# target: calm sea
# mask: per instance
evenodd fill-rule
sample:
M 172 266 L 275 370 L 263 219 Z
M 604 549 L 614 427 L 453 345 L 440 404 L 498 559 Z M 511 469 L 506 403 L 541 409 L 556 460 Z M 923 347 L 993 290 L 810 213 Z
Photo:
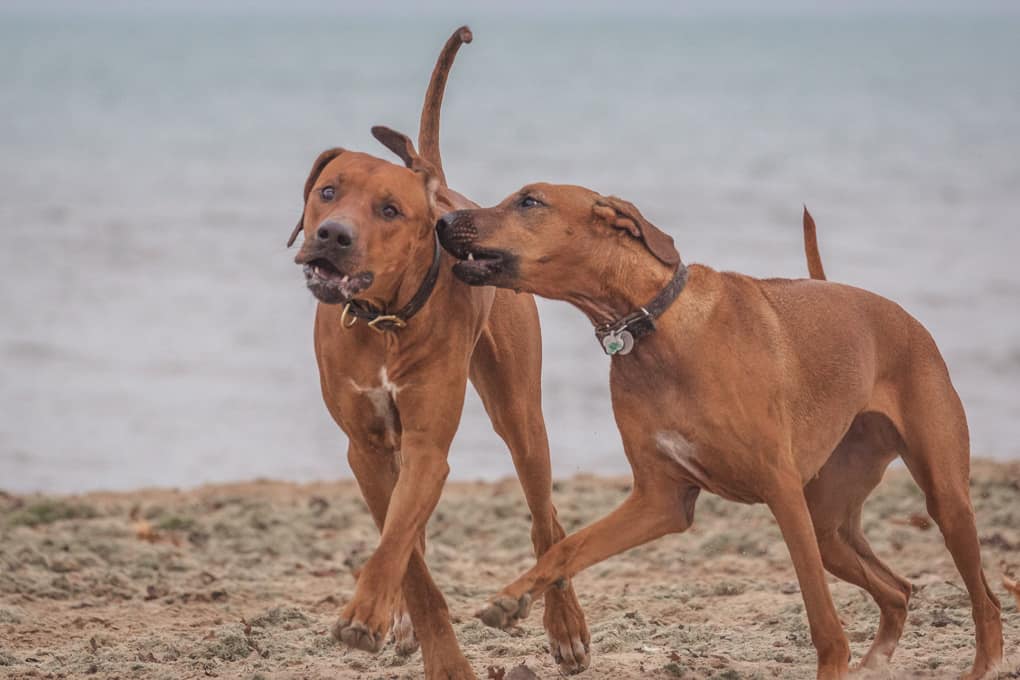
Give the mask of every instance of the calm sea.
M 927 325 L 941 346 L 969 413 L 975 455 L 1020 458 L 1020 18 L 958 14 L 609 17 L 489 16 L 480 11 L 444 18 L 346 17 L 341 13 L 189 11 L 121 14 L 76 10 L 72 15 L 0 13 L 0 489 L 57 491 L 171 485 L 254 477 L 305 479 L 346 476 L 345 441 L 321 404 L 311 344 L 313 301 L 283 244 L 300 210 L 300 190 L 310 162 L 322 148 L 338 145 L 388 156 L 368 132 L 380 122 L 414 133 L 424 87 L 439 47 L 458 22 L 470 22 L 476 42 L 460 51 L 443 115 L 443 152 L 451 186 L 488 205 L 530 180 L 567 181 L 627 197 L 674 236 L 685 260 L 763 276 L 804 276 L 799 213 L 806 202 L 816 216 L 829 278 L 872 289 L 901 303 Z M 627 472 L 608 400 L 608 365 L 581 314 L 564 304 L 543 303 L 545 410 L 557 474 Z M 472 394 L 452 454 L 453 477 L 490 478 L 513 473 L 509 458 Z

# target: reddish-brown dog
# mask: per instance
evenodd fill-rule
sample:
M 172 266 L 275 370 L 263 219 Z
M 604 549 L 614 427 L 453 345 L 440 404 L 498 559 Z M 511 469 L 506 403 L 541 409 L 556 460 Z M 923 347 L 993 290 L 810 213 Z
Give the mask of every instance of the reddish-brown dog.
M 538 184 L 525 187 L 495 207 L 449 213 L 437 224 L 443 245 L 461 259 L 453 271 L 468 283 L 518 289 L 573 303 L 588 316 L 611 359 L 612 404 L 635 480 L 631 496 L 611 514 L 554 545 L 534 567 L 504 589 L 480 615 L 487 624 L 504 627 L 527 613 L 531 599 L 553 590 L 579 571 L 626 549 L 690 526 L 701 489 L 744 503 L 766 502 L 781 528 L 801 587 L 821 677 L 838 679 L 848 672 L 849 646 L 826 584 L 823 569 L 868 591 L 882 611 L 878 632 L 862 664 L 876 666 L 891 656 L 903 629 L 911 586 L 876 557 L 861 532 L 861 505 L 898 454 L 926 496 L 929 513 L 940 528 L 972 601 L 978 650 L 970 677 L 982 677 L 1001 661 L 1003 645 L 999 604 L 985 580 L 969 491 L 969 437 L 964 411 L 935 343 L 920 323 L 888 299 L 850 286 L 814 280 L 760 280 L 699 265 L 684 266 L 671 238 L 646 220 L 632 204 L 579 187 Z
M 372 134 L 404 160 L 405 168 L 362 153 L 333 149 L 319 155 L 304 185 L 305 208 L 291 241 L 303 230 L 305 239 L 295 261 L 303 266 L 309 288 L 319 300 L 314 335 L 324 401 L 334 419 L 349 438 L 348 460 L 381 533 L 379 545 L 362 569 L 351 601 L 344 607 L 333 634 L 349 646 L 373 652 L 379 649 L 398 614 L 398 644 L 413 651 L 411 624 L 399 615 L 402 598 L 421 644 L 427 678 L 474 678 L 472 671 L 457 645 L 443 597 L 430 577 L 423 558 L 425 524 L 438 501 L 448 472 L 447 453 L 459 422 L 468 379 L 475 385 L 496 431 L 508 445 L 531 513 L 533 546 L 539 556 L 564 535 L 552 503 L 548 444 L 541 408 L 541 338 L 534 298 L 492 288 L 470 288 L 451 275 L 452 258 L 440 249 L 433 228 L 441 213 L 475 205 L 446 186 L 438 146 L 439 111 L 447 74 L 458 46 L 471 38 L 465 26 L 448 41 L 434 71 L 422 113 L 418 155 L 409 138 L 386 128 L 374 128 Z M 552 653 L 566 673 L 581 671 L 588 666 L 589 633 L 574 591 L 568 586 L 546 596 L 545 624 Z

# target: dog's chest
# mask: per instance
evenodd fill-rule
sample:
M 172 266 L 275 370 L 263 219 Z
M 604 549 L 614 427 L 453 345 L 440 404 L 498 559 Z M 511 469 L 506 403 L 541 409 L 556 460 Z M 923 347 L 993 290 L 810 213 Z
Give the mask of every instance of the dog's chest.
M 729 500 L 746 503 L 754 503 L 759 501 L 758 495 L 753 491 L 753 484 L 730 467 L 722 456 L 708 447 L 699 445 L 676 430 L 665 429 L 657 431 L 654 436 L 656 449 L 669 463 L 679 468 L 685 478 L 698 487 Z
M 386 366 L 381 366 L 376 375 L 360 378 L 348 378 L 348 390 L 353 408 L 351 413 L 345 414 L 362 426 L 358 429 L 364 429 L 369 433 L 381 437 L 383 443 L 390 448 L 399 449 L 401 430 L 396 400 L 400 387 L 390 379 Z

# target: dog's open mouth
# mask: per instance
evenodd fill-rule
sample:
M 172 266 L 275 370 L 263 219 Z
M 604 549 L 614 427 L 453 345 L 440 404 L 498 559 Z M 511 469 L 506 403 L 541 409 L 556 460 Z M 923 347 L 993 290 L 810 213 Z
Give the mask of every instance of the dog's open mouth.
M 346 274 L 342 272 L 331 262 L 324 258 L 316 258 L 304 264 L 303 269 L 306 279 L 306 284 L 309 289 L 320 301 L 331 304 L 335 304 L 347 302 L 370 286 L 374 278 L 373 273 L 365 271 L 354 274 Z
M 471 285 L 484 285 L 490 282 L 493 277 L 506 271 L 508 262 L 510 258 L 509 254 L 503 251 L 482 249 L 462 249 L 462 253 L 458 253 L 459 260 L 453 267 L 454 274 L 463 281 Z

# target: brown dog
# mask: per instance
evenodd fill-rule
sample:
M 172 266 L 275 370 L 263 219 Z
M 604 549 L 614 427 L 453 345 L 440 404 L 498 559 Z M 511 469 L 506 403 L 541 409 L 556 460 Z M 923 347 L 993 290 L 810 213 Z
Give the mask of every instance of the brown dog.
M 548 444 L 541 408 L 541 339 L 535 299 L 492 288 L 470 288 L 451 275 L 452 258 L 440 249 L 433 227 L 439 214 L 475 205 L 446 186 L 438 146 L 439 111 L 446 77 L 458 46 L 472 37 L 465 26 L 449 39 L 434 70 L 422 114 L 419 155 L 408 138 L 387 128 L 373 128 L 373 134 L 404 161 L 406 168 L 360 153 L 331 148 L 317 158 L 304 186 L 304 211 L 290 242 L 303 230 L 305 239 L 295 261 L 304 267 L 308 287 L 318 299 L 314 338 L 324 400 L 333 418 L 349 438 L 348 459 L 369 508 L 382 533 L 378 547 L 363 567 L 352 599 L 344 608 L 333 634 L 349 646 L 373 652 L 381 647 L 403 597 L 421 644 L 427 678 L 472 678 L 472 671 L 457 645 L 443 597 L 430 577 L 423 558 L 425 524 L 438 501 L 448 472 L 447 453 L 458 425 L 469 377 L 480 395 L 496 431 L 508 445 L 531 513 L 533 546 L 539 556 L 564 535 L 552 503 Z M 546 596 L 545 624 L 552 653 L 566 673 L 588 667 L 589 634 L 576 595 L 569 586 Z M 408 621 L 399 626 L 405 648 L 414 650 Z
M 587 567 L 624 550 L 690 526 L 701 489 L 744 503 L 766 502 L 776 519 L 789 549 L 804 599 L 821 677 L 842 677 L 848 670 L 849 647 L 827 587 L 823 569 L 868 591 L 882 611 L 877 635 L 862 664 L 883 663 L 894 651 L 906 618 L 910 584 L 875 557 L 861 531 L 861 506 L 893 458 L 900 455 L 922 490 L 971 597 L 978 649 L 970 677 L 981 677 L 1000 663 L 1003 647 L 999 605 L 984 577 L 969 490 L 969 437 L 964 411 L 935 343 L 922 325 L 890 300 L 850 286 L 811 280 L 760 280 L 699 265 L 684 266 L 671 238 L 646 220 L 632 204 L 579 187 L 538 184 L 525 187 L 494 208 L 448 213 L 438 224 L 441 242 L 460 259 L 453 271 L 468 283 L 518 289 L 573 303 L 589 317 L 607 353 L 614 354 L 611 369 L 612 404 L 635 480 L 631 496 L 610 515 L 564 539 L 539 558 L 537 565 L 504 589 L 480 615 L 488 625 L 505 626 L 526 614 L 530 601 Z

